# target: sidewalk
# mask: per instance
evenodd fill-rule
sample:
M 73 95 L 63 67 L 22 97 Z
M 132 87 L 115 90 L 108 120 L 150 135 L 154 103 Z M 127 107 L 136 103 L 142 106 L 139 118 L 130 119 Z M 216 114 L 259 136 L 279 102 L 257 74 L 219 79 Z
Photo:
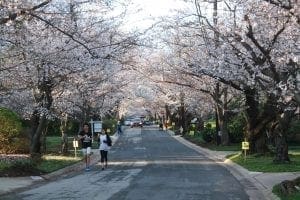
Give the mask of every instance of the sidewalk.
M 277 196 L 272 193 L 273 186 L 285 180 L 292 180 L 300 176 L 300 172 L 294 172 L 274 173 L 252 172 L 246 169 L 226 158 L 226 156 L 236 152 L 224 151 L 213 151 L 196 145 L 180 136 L 175 136 L 172 132 L 168 131 L 174 138 L 183 144 L 191 148 L 213 160 L 225 167 L 238 179 L 245 188 L 245 190 L 249 196 L 253 200 L 263 199 L 270 200 L 280 200 Z
M 39 182 L 43 181 L 52 180 L 59 177 L 63 177 L 67 176 L 70 172 L 83 171 L 85 168 L 85 163 L 81 161 L 75 164 L 61 169 L 48 174 L 43 175 L 39 176 L 19 177 L 0 177 L 0 197 L 13 191 L 28 187 Z M 100 154 L 98 149 L 92 149 L 91 161 L 91 165 L 93 165 L 97 163 L 100 159 Z M 111 136 L 111 138 L 114 144 L 116 142 L 118 138 L 118 134 L 114 134 L 116 135 Z

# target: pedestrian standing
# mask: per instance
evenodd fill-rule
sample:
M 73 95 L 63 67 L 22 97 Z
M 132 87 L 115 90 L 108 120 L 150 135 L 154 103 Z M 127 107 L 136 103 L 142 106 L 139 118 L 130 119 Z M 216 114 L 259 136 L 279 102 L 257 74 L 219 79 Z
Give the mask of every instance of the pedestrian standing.
M 78 137 L 81 141 L 82 149 L 82 153 L 83 153 L 86 166 L 85 170 L 88 171 L 90 171 L 90 159 L 92 143 L 92 135 L 89 129 L 89 124 L 84 122 L 83 129 L 78 135 Z
M 117 128 L 117 132 L 119 135 L 122 134 L 122 128 L 121 123 L 122 122 L 118 121 Z
M 108 165 L 108 151 L 110 147 L 112 144 L 112 142 L 110 136 L 106 133 L 104 129 L 100 132 L 102 133 L 99 135 L 100 140 L 100 144 L 99 148 L 101 157 L 101 163 L 102 169 L 103 171 L 105 167 L 106 169 Z

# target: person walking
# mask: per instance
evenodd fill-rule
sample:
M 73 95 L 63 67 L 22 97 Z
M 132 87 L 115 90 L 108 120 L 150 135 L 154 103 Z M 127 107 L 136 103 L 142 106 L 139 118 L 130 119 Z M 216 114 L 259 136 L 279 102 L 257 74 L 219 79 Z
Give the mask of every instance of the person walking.
M 90 171 L 90 159 L 92 143 L 92 135 L 89 129 L 89 124 L 84 122 L 83 129 L 78 135 L 78 137 L 81 141 L 82 149 L 82 153 L 83 153 L 86 166 L 85 170 L 88 171 Z
M 121 123 L 122 122 L 118 121 L 117 126 L 117 131 L 118 135 L 122 134 L 122 128 Z
M 99 136 L 100 140 L 100 144 L 99 148 L 101 157 L 101 161 L 102 171 L 103 169 L 108 167 L 108 151 L 110 147 L 111 145 L 112 147 L 112 142 L 110 136 L 106 133 L 104 129 L 102 129 L 101 134 Z

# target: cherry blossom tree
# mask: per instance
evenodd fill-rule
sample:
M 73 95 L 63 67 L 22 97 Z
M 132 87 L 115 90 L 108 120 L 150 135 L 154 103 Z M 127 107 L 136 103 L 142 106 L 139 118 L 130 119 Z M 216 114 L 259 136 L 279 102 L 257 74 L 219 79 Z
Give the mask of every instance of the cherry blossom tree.
M 189 66 L 184 70 L 196 76 L 208 76 L 225 85 L 233 88 L 243 93 L 245 98 L 245 110 L 247 121 L 247 137 L 250 142 L 251 151 L 263 153 L 266 149 L 266 136 L 265 131 L 272 126 L 279 126 L 281 120 L 285 121 L 286 126 L 288 120 L 283 120 L 282 116 L 292 116 L 296 109 L 298 105 L 297 104 L 299 68 L 297 50 L 296 46 L 299 29 L 298 19 L 295 10 L 298 10 L 296 2 L 288 5 L 294 7 L 290 10 L 282 9 L 282 7 L 268 2 L 258 1 L 224 1 L 222 17 L 218 17 L 218 26 L 214 26 L 212 20 L 201 12 L 200 4 L 197 4 L 197 12 L 193 15 L 185 15 L 184 25 L 180 25 L 186 29 L 180 38 L 179 51 L 181 60 L 179 66 Z M 284 128 L 280 128 L 279 141 L 277 146 L 279 151 L 286 149 Z M 282 157 L 280 160 L 288 160 L 287 151 L 285 150 Z M 219 39 L 219 43 L 216 49 L 215 36 L 217 35 Z M 181 38 L 185 35 L 185 39 Z
M 67 114 L 75 116 L 76 111 L 81 110 L 81 120 L 86 120 L 89 115 L 97 112 L 101 114 L 108 112 L 115 104 L 120 95 L 119 89 L 122 88 L 122 76 L 117 78 L 127 53 L 135 44 L 135 36 L 123 34 L 119 29 L 122 13 L 117 15 L 110 14 L 110 8 L 104 3 L 100 1 L 90 3 L 85 1 L 72 1 L 68 3 L 46 1 L 42 3 L 36 2 L 27 2 L 23 4 L 17 1 L 13 3 L 5 2 L 0 5 L 8 11 L 1 13 L 1 30 L 4 34 L 0 37 L 4 44 L 1 48 L 1 83 L 4 93 L 1 104 L 16 109 L 25 117 L 29 118 L 31 122 L 31 146 L 30 150 L 32 155 L 39 155 L 41 151 L 41 137 L 47 125 L 48 119 L 55 117 L 63 118 Z M 99 14 L 95 15 L 90 9 L 96 4 Z

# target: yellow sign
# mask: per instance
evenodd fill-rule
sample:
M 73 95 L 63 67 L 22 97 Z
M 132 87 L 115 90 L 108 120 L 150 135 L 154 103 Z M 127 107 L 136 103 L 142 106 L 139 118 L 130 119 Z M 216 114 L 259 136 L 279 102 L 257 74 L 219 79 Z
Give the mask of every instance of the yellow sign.
M 112 131 L 109 129 L 107 129 L 107 133 L 110 133 Z
M 242 149 L 245 150 L 249 150 L 249 142 L 242 142 Z

